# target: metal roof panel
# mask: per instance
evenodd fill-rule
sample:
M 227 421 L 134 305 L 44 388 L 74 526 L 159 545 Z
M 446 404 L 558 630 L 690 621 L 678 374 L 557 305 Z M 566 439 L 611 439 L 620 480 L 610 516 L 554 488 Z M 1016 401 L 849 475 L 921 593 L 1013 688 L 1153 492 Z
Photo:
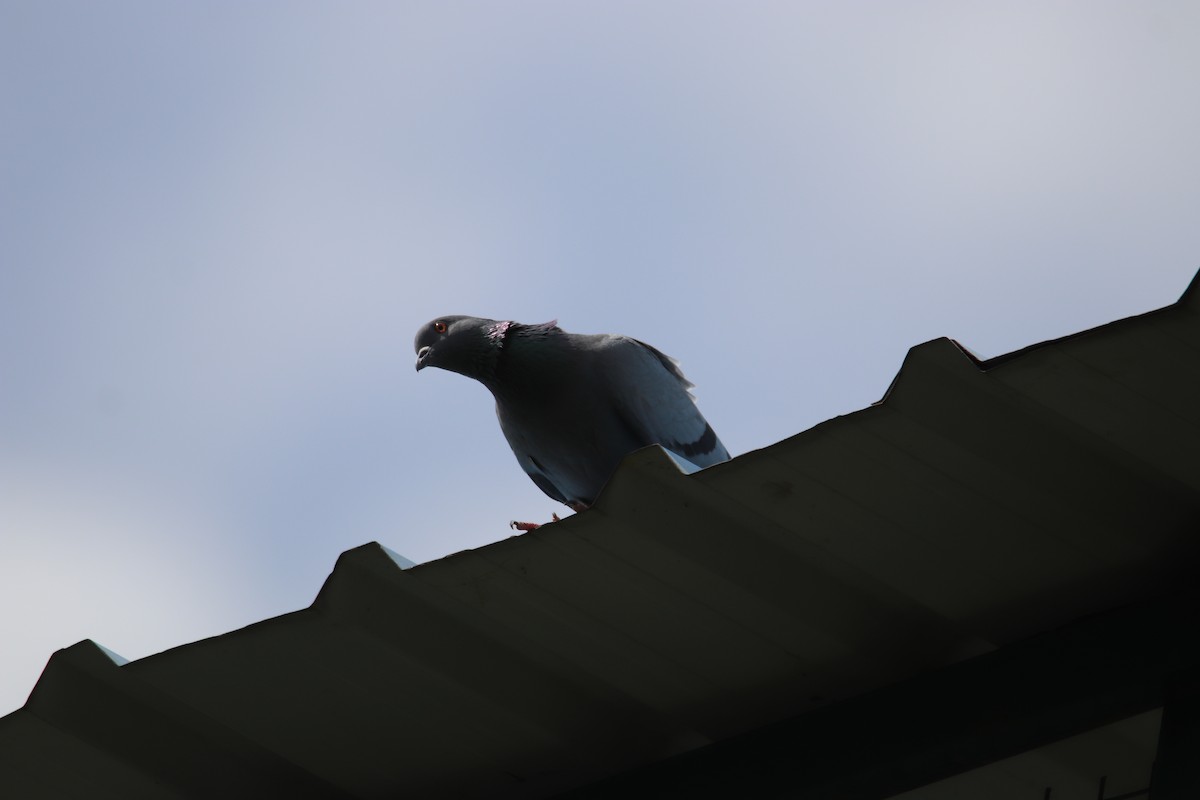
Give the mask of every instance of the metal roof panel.
M 122 665 L 87 642 L 55 654 L 26 707 L 0 720 L 0 786 L 19 786 L 26 796 L 69 796 L 90 786 L 146 797 L 219 796 L 486 796 L 541 797 L 812 713 L 837 714 L 835 703 L 995 651 L 1006 652 L 1027 637 L 1148 596 L 1194 569 L 1200 506 L 1200 319 L 1195 281 L 1179 304 L 982 363 L 947 338 L 913 347 L 882 402 L 694 474 L 656 446 L 628 455 L 591 510 L 530 533 L 415 567 L 374 543 L 345 552 L 310 608 Z

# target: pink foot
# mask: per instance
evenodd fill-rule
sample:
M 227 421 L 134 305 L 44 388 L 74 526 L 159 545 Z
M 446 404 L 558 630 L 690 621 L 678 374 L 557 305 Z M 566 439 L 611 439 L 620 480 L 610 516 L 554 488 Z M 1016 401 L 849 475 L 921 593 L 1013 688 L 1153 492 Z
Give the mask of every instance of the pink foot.
M 524 532 L 535 530 L 543 526 L 543 524 L 528 522 L 510 521 L 510 528 Z M 551 522 L 557 522 L 561 520 L 556 513 L 553 513 Z M 551 523 L 543 523 L 547 524 Z

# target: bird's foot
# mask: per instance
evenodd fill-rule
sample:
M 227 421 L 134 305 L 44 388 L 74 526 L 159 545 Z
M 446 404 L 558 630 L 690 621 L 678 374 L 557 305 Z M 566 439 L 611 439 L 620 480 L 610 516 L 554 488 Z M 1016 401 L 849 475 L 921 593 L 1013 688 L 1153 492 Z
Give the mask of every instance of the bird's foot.
M 549 523 L 540 524 L 538 523 L 528 522 L 510 521 L 510 528 L 519 531 L 526 532 L 535 530 L 541 527 L 545 524 L 551 524 Z M 557 522 L 561 520 L 556 513 L 552 513 L 552 518 L 551 522 Z
M 510 528 L 524 532 L 535 530 L 548 523 L 541 524 L 529 522 L 511 521 Z M 590 507 L 588 503 L 577 501 L 573 501 L 566 504 L 576 513 L 582 512 Z M 558 522 L 562 519 L 555 513 L 553 513 L 551 522 Z

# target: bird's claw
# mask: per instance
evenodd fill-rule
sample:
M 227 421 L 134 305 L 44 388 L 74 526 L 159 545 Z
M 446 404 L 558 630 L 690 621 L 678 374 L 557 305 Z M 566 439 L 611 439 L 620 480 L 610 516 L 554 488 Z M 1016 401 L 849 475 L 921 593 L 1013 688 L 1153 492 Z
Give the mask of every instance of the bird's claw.
M 548 523 L 541 524 L 530 522 L 521 522 L 513 520 L 509 524 L 511 529 L 524 532 L 532 531 L 537 529 Z M 559 522 L 560 518 L 556 513 L 552 513 L 552 518 L 551 522 Z

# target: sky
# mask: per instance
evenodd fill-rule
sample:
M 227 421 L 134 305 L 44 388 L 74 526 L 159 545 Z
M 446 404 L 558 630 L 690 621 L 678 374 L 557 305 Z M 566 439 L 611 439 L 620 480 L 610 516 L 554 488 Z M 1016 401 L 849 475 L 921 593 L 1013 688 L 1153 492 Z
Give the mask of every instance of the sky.
M 130 660 L 310 605 L 341 551 L 375 540 L 419 564 L 510 536 L 509 519 L 543 520 L 561 509 L 526 479 L 501 436 L 487 390 L 458 374 L 414 369 L 413 334 L 436 315 L 465 314 L 636 336 L 679 359 L 711 424 L 736 456 L 879 401 L 911 346 L 948 335 L 984 358 L 1174 303 L 1200 266 L 1200 8 L 1195 2 L 501 2 L 174 2 L 0 0 L 0 638 L 0 715 L 23 705 L 51 653 L 88 637 Z

